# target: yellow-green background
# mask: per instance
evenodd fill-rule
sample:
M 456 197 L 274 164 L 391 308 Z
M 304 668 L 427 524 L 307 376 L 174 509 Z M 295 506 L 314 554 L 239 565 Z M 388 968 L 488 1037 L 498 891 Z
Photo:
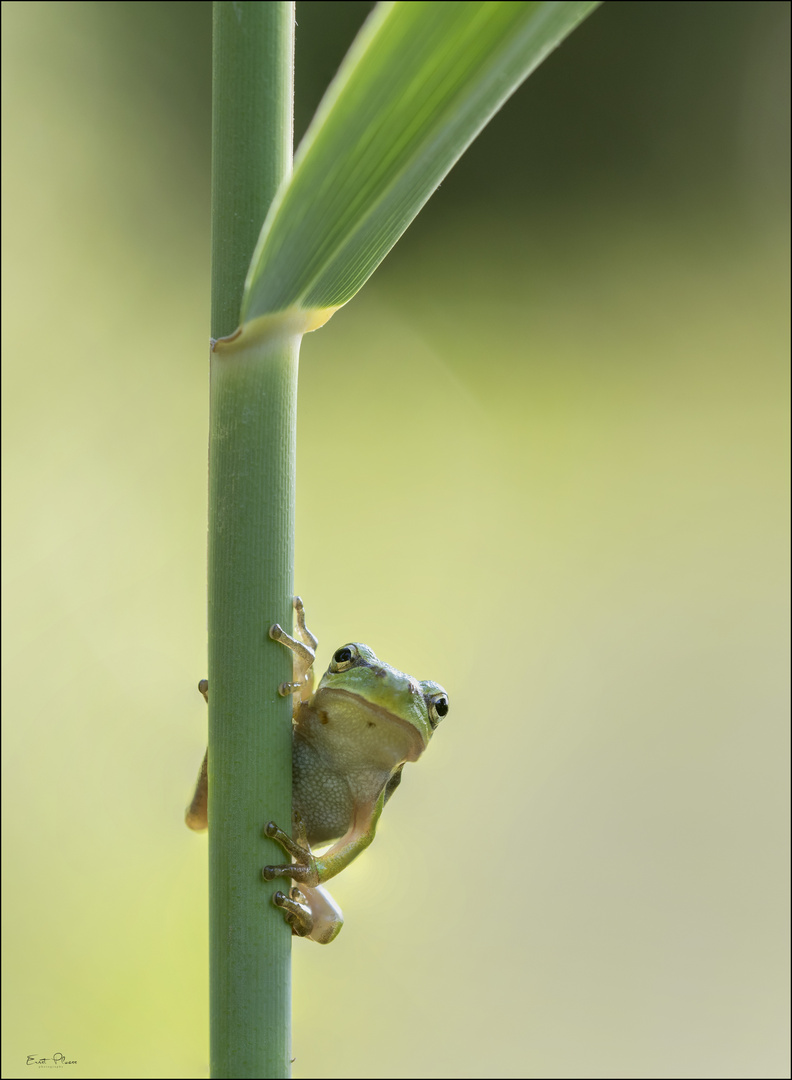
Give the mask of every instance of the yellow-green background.
M 304 343 L 300 380 L 296 581 L 326 659 L 345 640 L 363 640 L 395 665 L 448 687 L 453 707 L 423 761 L 408 770 L 371 851 L 333 884 L 348 924 L 332 948 L 294 944 L 294 1049 L 296 1077 L 787 1077 L 786 360 L 787 3 L 617 3 L 599 10 L 511 101 L 358 298 Z M 206 849 L 181 823 L 205 741 L 205 708 L 194 686 L 204 673 L 208 290 L 209 5 L 205 3 L 25 3 L 4 3 L 5 272 L 5 1077 L 30 1076 L 26 1055 L 66 1054 L 70 1077 L 203 1077 L 207 1060 Z M 305 122 L 369 4 L 298 3 L 298 128 Z

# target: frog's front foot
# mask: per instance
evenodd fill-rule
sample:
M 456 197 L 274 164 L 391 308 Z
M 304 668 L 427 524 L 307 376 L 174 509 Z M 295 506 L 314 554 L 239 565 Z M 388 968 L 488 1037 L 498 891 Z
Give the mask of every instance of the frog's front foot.
M 297 637 L 293 637 L 284 631 L 282 627 L 276 623 L 269 628 L 269 635 L 271 639 L 280 643 L 293 653 L 293 682 L 279 684 L 278 691 L 282 696 L 297 694 L 301 700 L 307 700 L 312 693 L 313 679 L 311 672 L 315 657 L 315 651 L 318 643 L 317 639 L 306 626 L 303 602 L 299 596 L 294 596 L 293 603 L 296 624 L 295 629 Z
M 317 886 L 319 882 L 319 874 L 316 862 L 309 850 L 294 842 L 290 836 L 281 830 L 274 822 L 270 822 L 265 826 L 264 834 L 276 842 L 296 861 L 288 864 L 265 866 L 262 870 L 262 877 L 266 880 L 271 880 L 277 877 L 289 878 L 309 886 Z

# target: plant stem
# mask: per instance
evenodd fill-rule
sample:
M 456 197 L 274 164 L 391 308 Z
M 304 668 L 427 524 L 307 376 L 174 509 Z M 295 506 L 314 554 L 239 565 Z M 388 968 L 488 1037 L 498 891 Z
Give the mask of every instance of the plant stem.
M 293 84 L 294 6 L 293 2 L 246 0 L 214 0 L 213 11 L 212 192 L 212 338 L 229 335 L 238 327 L 244 282 L 264 219 L 280 183 L 291 172 L 293 131 Z
M 290 1073 L 290 931 L 270 900 L 275 887 L 261 881 L 261 866 L 283 861 L 282 852 L 261 834 L 269 819 L 289 829 L 291 818 L 291 702 L 276 693 L 279 683 L 290 680 L 291 664 L 287 651 L 267 637 L 273 621 L 291 628 L 293 579 L 296 384 L 299 337 L 281 337 L 237 347 L 218 346 L 211 357 L 209 524 L 209 819 L 211 1076 L 216 1077 L 287 1077 Z M 294 10 L 290 2 L 216 2 L 214 6 L 212 198 L 212 337 L 227 335 L 237 327 L 244 279 L 263 219 L 278 185 L 290 169 Z

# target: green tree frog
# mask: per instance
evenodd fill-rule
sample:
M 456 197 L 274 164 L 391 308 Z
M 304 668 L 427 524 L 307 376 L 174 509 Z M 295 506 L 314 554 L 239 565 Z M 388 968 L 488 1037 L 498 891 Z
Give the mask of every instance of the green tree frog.
M 435 681 L 418 681 L 378 659 L 368 646 L 354 642 L 338 648 L 314 693 L 312 669 L 318 641 L 306 627 L 302 600 L 295 596 L 296 639 L 275 623 L 268 634 L 293 652 L 293 681 L 279 686 L 281 695 L 293 694 L 293 805 L 291 837 L 272 821 L 263 829 L 294 861 L 262 868 L 263 879 L 286 878 L 296 883 L 287 894 L 278 890 L 272 899 L 296 934 L 324 944 L 334 940 L 343 925 L 343 914 L 322 885 L 341 871 L 373 841 L 381 811 L 399 784 L 404 763 L 417 761 L 449 707 L 446 691 Z M 199 831 L 207 827 L 207 756 L 185 819 L 190 827 Z M 208 701 L 208 685 L 204 679 L 198 686 Z M 319 856 L 313 849 L 332 844 Z

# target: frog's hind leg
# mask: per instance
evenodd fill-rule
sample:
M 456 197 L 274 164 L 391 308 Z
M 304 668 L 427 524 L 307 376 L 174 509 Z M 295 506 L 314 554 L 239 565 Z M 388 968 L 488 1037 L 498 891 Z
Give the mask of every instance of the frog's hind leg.
M 190 804 L 185 813 L 185 822 L 189 828 L 195 831 L 202 831 L 208 828 L 208 749 L 205 754 L 196 784 L 195 792 Z
M 188 827 L 196 831 L 202 831 L 208 828 L 208 749 L 205 754 L 196 784 L 195 791 L 190 804 L 185 813 L 185 821 Z M 208 681 L 204 679 L 198 683 L 198 688 L 208 705 Z

